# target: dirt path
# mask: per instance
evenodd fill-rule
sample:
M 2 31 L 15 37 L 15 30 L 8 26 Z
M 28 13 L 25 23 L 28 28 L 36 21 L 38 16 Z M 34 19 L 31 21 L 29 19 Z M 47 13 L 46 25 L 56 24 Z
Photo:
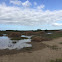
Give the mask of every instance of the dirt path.
M 50 49 L 52 48 L 47 47 L 41 50 L 35 51 L 30 52 L 32 53 L 22 52 L 24 53 L 19 53 L 11 55 L 8 55 L 0 56 L 0 62 L 48 62 L 52 59 L 62 58 L 62 44 L 58 44 L 61 42 L 62 42 L 62 38 L 58 38 L 60 39 L 56 39 L 51 41 L 47 41 L 43 42 L 44 44 L 52 46 L 55 45 L 56 45 L 61 49 L 56 50 Z
M 53 46 L 54 45 L 58 46 L 58 48 L 62 48 L 62 44 L 59 43 L 62 43 L 62 37 L 55 39 L 51 41 L 41 42 L 47 45 Z

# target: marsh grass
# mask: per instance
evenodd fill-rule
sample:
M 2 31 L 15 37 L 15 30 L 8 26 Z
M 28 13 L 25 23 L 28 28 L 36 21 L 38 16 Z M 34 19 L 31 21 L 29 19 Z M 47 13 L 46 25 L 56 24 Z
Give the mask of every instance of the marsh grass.
M 2 32 L 1 34 L 0 32 L 0 36 L 3 36 Z
M 58 43 L 61 44 L 62 44 L 62 42 Z
M 10 32 L 8 35 L 8 37 L 20 37 L 21 35 L 21 33 L 19 32 Z
M 53 45 L 52 47 L 51 45 L 51 49 L 56 50 L 58 49 L 58 46 L 57 45 Z
M 50 34 L 44 35 L 47 37 L 51 39 L 53 39 L 57 38 L 62 37 L 62 32 L 59 33 L 55 32 L 53 34 L 49 35 Z
M 35 35 L 31 38 L 33 42 L 34 41 L 40 42 L 43 41 L 49 41 L 57 38 L 62 37 L 62 32 L 58 33 L 56 32 L 51 33 L 53 34 L 46 34 L 46 33 L 39 35 Z
M 11 43 L 13 43 L 14 44 L 18 42 L 15 41 Z
M 21 49 L 23 51 L 32 51 L 33 47 L 23 47 L 25 48 Z
M 17 40 L 28 39 L 27 37 L 12 37 L 9 39 L 13 40 Z
M 38 42 L 44 41 L 48 41 L 49 39 L 45 37 L 39 36 L 33 36 L 32 38 L 31 36 L 31 41 Z
M 56 60 L 52 60 L 49 62 L 62 62 L 62 59 L 57 59 Z
M 49 46 L 48 44 L 47 47 L 52 49 L 55 50 L 59 49 L 57 45 Z

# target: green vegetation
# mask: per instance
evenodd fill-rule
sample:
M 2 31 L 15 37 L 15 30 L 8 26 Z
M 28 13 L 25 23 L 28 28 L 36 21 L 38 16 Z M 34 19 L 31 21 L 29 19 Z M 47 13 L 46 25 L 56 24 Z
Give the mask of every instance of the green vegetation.
M 13 43 L 14 44 L 18 42 L 15 41 L 11 43 Z
M 62 32 L 57 33 L 59 32 L 54 32 L 54 33 L 50 35 L 48 33 L 46 36 L 51 39 L 53 39 L 57 38 L 62 37 Z
M 13 40 L 17 40 L 28 39 L 27 37 L 12 37 L 9 39 Z
M 28 51 L 29 51 L 33 48 L 31 47 L 26 47 L 21 50 Z
M 62 59 L 57 59 L 56 60 L 52 60 L 49 62 L 62 62 Z
M 0 32 L 0 36 L 3 36 L 2 32 L 1 34 Z
M 41 31 L 35 32 L 33 33 L 37 34 L 32 37 L 32 41 L 39 41 L 37 42 L 41 41 L 45 41 L 52 40 L 56 38 L 62 37 L 62 31 L 48 31 L 47 29 L 47 32 Z M 53 34 L 46 34 L 46 33 L 50 32 Z
M 10 31 L 8 35 L 10 38 L 11 36 L 11 40 L 15 40 L 28 39 L 24 37 L 21 38 L 21 36 L 22 34 L 27 35 L 31 35 L 29 36 L 33 35 L 32 39 L 31 37 L 32 41 L 38 42 L 51 40 L 59 37 L 62 37 L 62 31 L 56 31 L 48 30 L 50 31 L 46 30 L 47 32 L 48 33 L 49 32 L 53 33 L 51 34 L 46 34 L 46 33 L 46 32 L 41 30 L 36 30 L 38 31 L 25 31 L 21 32 L 23 31 L 17 32 L 13 31 L 15 32 Z M 7 30 L 7 32 L 8 32 L 8 31 Z
M 29 35 L 29 36 L 33 35 L 33 37 L 32 37 L 32 41 L 47 41 L 47 40 L 52 40 L 52 39 L 59 38 L 59 37 L 62 37 L 62 31 L 59 31 L 59 30 L 40 30 L 39 28 L 38 30 L 31 30 L 31 31 L 17 31 L 17 30 L 6 30 L 6 31 L 0 31 L 0 36 L 3 36 L 3 34 L 7 34 L 8 37 L 11 37 L 11 39 L 17 39 L 17 40 L 23 39 L 23 38 L 20 38 L 21 37 L 21 35 Z M 45 34 L 49 32 L 53 34 Z M 24 38 L 24 39 L 26 39 Z

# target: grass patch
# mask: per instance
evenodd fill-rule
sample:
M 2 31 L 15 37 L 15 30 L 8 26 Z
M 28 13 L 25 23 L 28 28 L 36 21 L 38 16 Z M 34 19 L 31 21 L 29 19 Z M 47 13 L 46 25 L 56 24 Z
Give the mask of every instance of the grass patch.
M 62 42 L 59 43 L 62 44 Z
M 62 59 L 57 59 L 56 60 L 52 60 L 49 62 L 62 62 Z
M 33 42 L 34 41 L 39 42 L 44 41 L 48 41 L 52 40 L 56 38 L 62 37 L 62 32 L 59 33 L 55 32 L 51 32 L 54 34 L 49 35 L 51 34 L 46 34 L 46 33 L 39 35 L 35 35 L 31 38 Z
M 21 39 L 29 39 L 26 37 L 21 37 Z
M 53 34 L 49 35 L 50 34 L 44 35 L 47 37 L 51 39 L 53 39 L 57 38 L 62 37 L 62 32 L 60 33 L 58 33 L 54 32 Z
M 57 50 L 58 48 L 58 46 L 56 45 L 52 45 L 54 46 L 46 46 L 54 50 Z
M 30 41 L 39 42 L 44 41 L 48 41 L 48 38 L 40 36 L 34 36 L 30 39 L 33 39 Z
M 30 51 L 34 48 L 32 47 L 25 47 L 22 49 L 20 50 L 26 51 Z
M 12 44 L 18 43 L 16 41 L 11 43 L 14 43 Z
M 27 37 L 12 37 L 9 39 L 13 40 L 17 40 L 28 39 Z
M 0 32 L 0 36 L 3 36 L 2 32 L 1 34 Z
M 21 35 L 21 33 L 19 32 L 12 32 L 7 35 L 10 37 L 20 37 Z

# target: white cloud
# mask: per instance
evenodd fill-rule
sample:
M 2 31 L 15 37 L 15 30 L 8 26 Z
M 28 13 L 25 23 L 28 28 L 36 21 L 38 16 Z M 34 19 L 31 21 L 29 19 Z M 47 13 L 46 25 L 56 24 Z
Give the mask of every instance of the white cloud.
M 44 24 L 42 25 L 47 24 L 52 24 L 52 25 L 57 21 L 58 21 L 62 20 L 62 10 L 53 11 L 47 10 L 43 11 L 42 8 L 44 8 L 44 5 L 39 6 L 38 5 L 36 9 L 30 8 L 26 9 L 28 8 L 23 9 L 25 8 L 22 8 L 14 6 L 10 7 L 12 6 L 8 6 L 1 4 L 0 5 L 0 25 L 1 23 L 10 24 L 15 24 L 28 25 L 34 25 L 32 26 L 37 25 L 37 26 L 40 25 Z M 29 6 L 32 5 L 25 2 L 24 3 L 23 5 L 25 6 Z M 58 25 L 57 23 L 56 25 Z M 38 9 L 38 7 L 39 7 L 39 8 Z M 41 9 L 41 10 L 40 11 L 40 9 Z M 62 24 L 61 23 L 61 25 L 62 25 Z
M 24 2 L 22 2 L 18 0 L 10 0 L 10 4 L 11 3 L 14 5 L 20 5 L 24 7 L 25 8 L 30 7 L 32 4 L 27 0 Z
M 17 0 L 10 0 L 10 3 L 17 5 L 21 5 L 22 2 Z
M 22 2 L 22 6 L 26 7 L 30 7 L 31 5 L 31 4 L 28 0 L 24 2 Z
M 62 23 L 53 23 L 54 26 L 62 26 Z
M 39 9 L 43 9 L 45 6 L 45 5 L 41 5 L 36 7 Z

